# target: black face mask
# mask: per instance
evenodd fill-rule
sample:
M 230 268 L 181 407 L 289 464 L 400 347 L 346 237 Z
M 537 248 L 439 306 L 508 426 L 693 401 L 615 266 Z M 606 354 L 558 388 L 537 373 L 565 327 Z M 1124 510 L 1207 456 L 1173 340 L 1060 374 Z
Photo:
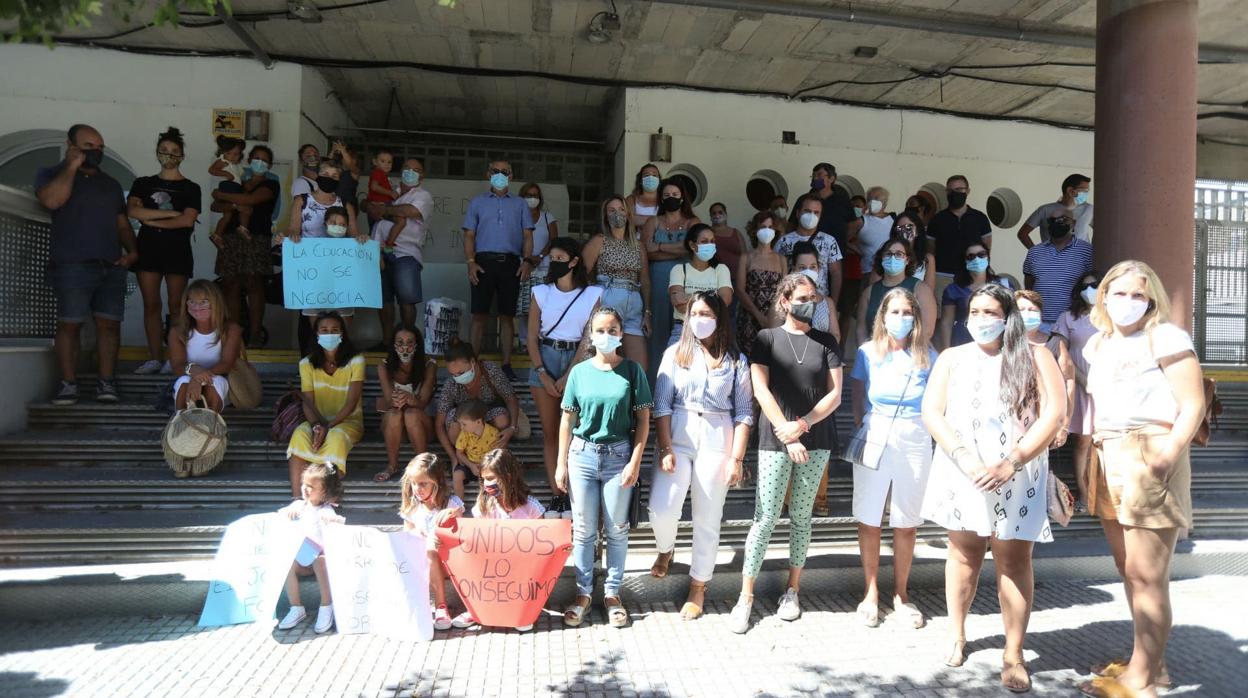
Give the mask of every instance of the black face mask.
M 1069 221 L 1063 218 L 1059 218 L 1050 220 L 1048 228 L 1049 235 L 1051 239 L 1060 239 L 1064 238 L 1071 232 L 1072 228 Z
M 549 264 L 549 278 L 553 280 L 559 279 L 568 274 L 571 268 L 570 261 L 551 261 Z
M 674 212 L 680 209 L 683 201 L 677 197 L 665 197 L 662 201 L 662 206 L 665 212 Z
M 339 180 L 334 179 L 323 175 L 316 178 L 318 189 L 326 193 L 335 193 L 339 185 Z
M 103 151 L 100 149 L 83 149 L 82 151 L 85 157 L 83 164 L 87 167 L 92 169 L 96 169 L 101 165 L 103 158 Z
M 967 196 L 966 192 L 951 191 L 947 193 L 947 198 L 950 209 L 957 209 L 962 207 L 966 204 Z

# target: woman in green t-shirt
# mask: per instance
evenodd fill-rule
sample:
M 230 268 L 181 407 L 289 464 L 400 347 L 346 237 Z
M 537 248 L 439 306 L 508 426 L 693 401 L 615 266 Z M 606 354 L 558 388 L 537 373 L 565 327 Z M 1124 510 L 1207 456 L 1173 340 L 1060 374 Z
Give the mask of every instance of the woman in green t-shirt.
M 628 616 L 619 598 L 628 543 L 628 511 L 633 487 L 637 483 L 649 428 L 649 418 L 653 402 L 649 384 L 641 365 L 618 354 L 623 336 L 623 318 L 611 307 L 596 309 L 590 320 L 591 358 L 576 365 L 569 372 L 563 395 L 556 480 L 556 488 L 570 495 L 573 518 L 573 552 L 578 594 L 563 616 L 566 626 L 580 625 L 591 601 L 594 562 L 601 506 L 606 542 L 607 574 L 604 583 L 604 603 L 611 626 L 620 628 L 628 624 Z

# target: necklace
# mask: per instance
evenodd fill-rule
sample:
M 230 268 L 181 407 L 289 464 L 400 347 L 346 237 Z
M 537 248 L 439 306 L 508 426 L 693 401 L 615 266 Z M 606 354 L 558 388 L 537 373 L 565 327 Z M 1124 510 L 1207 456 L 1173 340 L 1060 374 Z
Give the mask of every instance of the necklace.
M 782 329 L 782 331 L 785 335 L 795 359 L 799 365 L 804 365 L 804 359 L 809 348 L 809 344 L 811 343 L 809 336 L 806 336 L 807 341 L 804 347 L 802 354 L 800 358 L 798 356 L 791 338 L 791 334 L 788 332 Z

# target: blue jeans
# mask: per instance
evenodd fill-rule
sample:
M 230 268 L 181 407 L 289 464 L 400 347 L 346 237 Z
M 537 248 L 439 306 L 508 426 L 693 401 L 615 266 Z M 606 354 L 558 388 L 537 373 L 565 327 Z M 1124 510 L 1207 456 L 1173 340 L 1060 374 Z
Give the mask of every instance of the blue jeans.
M 117 266 L 110 261 L 89 261 L 82 262 L 51 264 L 47 274 L 56 297 L 58 320 L 68 324 L 82 324 L 92 315 L 98 318 L 120 322 L 124 319 L 126 285 L 128 272 L 126 268 Z
M 543 366 L 552 380 L 558 381 L 571 367 L 576 353 L 576 349 L 561 350 L 545 345 L 539 345 L 539 353 L 541 357 Z M 532 387 L 540 389 L 544 386 L 537 371 L 530 369 L 528 383 Z
M 412 257 L 397 257 L 388 253 L 384 256 L 385 266 L 381 275 L 383 303 L 388 304 L 393 297 L 401 305 L 414 305 L 423 302 L 423 292 L 421 276 L 423 268 L 421 262 Z
M 600 301 L 600 306 L 615 308 L 620 314 L 623 320 L 623 334 L 634 336 L 644 336 L 642 323 L 645 310 L 639 290 L 634 289 L 631 284 L 613 281 L 603 276 L 599 276 L 597 285 L 604 288 Z
M 604 595 L 617 597 L 623 580 L 628 543 L 630 499 L 633 487 L 621 487 L 621 475 L 632 454 L 632 443 L 626 440 L 608 444 L 594 444 L 574 437 L 570 446 L 568 461 L 569 475 L 569 491 L 573 516 L 573 546 L 572 555 L 576 569 L 576 584 L 580 595 L 591 596 L 599 520 L 601 509 L 606 540 L 607 575 L 604 581 Z

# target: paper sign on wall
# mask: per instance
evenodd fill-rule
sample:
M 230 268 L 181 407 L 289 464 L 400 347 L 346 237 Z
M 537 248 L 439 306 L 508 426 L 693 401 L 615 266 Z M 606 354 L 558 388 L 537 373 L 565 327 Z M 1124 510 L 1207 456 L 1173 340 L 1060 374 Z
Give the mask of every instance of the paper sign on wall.
M 331 525 L 323 528 L 325 554 L 337 628 L 340 634 L 374 633 L 405 640 L 432 640 L 433 632 L 428 584 L 429 574 L 425 538 L 406 532 L 386 533 L 372 527 Z
M 362 244 L 353 238 L 305 238 L 298 243 L 284 239 L 282 246 L 282 271 L 284 304 L 287 309 L 320 308 L 380 308 L 382 304 L 380 277 L 380 252 L 378 243 L 371 240 Z
M 441 543 L 439 553 L 448 570 L 458 592 L 475 619 L 483 625 L 498 627 L 516 627 L 535 623 L 561 574 L 571 548 L 571 521 L 563 519 L 507 520 L 460 519 L 454 519 L 454 528 L 438 527 L 436 531 Z
M 224 136 L 236 138 L 244 138 L 245 130 L 245 112 L 241 109 L 214 109 L 212 135 L 217 136 Z
M 271 619 L 293 560 L 305 539 L 304 533 L 284 515 L 276 513 L 248 515 L 228 525 L 214 560 L 212 578 L 198 625 L 208 627 L 253 622 L 259 619 Z

